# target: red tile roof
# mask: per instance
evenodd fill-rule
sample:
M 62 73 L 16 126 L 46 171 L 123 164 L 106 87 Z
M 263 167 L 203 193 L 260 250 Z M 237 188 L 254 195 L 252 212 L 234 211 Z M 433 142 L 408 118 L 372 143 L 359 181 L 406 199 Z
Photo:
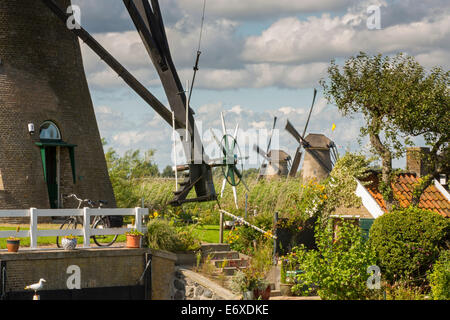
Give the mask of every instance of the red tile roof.
M 436 212 L 445 217 L 450 217 L 450 203 L 436 187 L 433 183 L 422 193 L 418 206 L 420 208 L 427 209 Z M 394 194 L 394 197 L 398 202 L 401 207 L 408 207 L 412 199 L 412 192 L 415 186 L 419 181 L 415 174 L 411 173 L 403 173 L 398 175 L 396 180 L 392 182 L 392 186 Z M 373 174 L 364 180 L 368 181 L 372 181 L 370 184 L 365 186 L 369 192 L 376 201 L 382 210 L 386 212 L 386 206 L 382 195 L 378 189 L 379 178 L 377 174 Z

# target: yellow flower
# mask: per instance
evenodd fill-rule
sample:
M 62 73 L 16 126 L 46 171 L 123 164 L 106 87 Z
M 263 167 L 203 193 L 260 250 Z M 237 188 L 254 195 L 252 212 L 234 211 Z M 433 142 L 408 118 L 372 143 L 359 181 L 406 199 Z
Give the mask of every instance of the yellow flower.
M 159 216 L 158 212 L 155 211 L 153 214 L 153 217 L 156 218 Z

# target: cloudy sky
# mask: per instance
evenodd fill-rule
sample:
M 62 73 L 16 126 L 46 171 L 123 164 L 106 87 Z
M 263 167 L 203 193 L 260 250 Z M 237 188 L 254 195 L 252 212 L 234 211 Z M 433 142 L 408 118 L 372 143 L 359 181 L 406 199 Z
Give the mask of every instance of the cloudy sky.
M 203 129 L 208 154 L 214 156 L 219 152 L 211 139 L 209 128 L 221 130 L 220 112 L 224 112 L 227 125 L 231 132 L 239 122 L 241 152 L 250 156 L 250 167 L 256 167 L 252 136 L 258 135 L 258 144 L 265 150 L 274 115 L 278 117 L 275 145 L 293 155 L 297 142 L 283 129 L 288 118 L 301 133 L 305 125 L 315 87 L 319 90 L 314 111 L 308 129 L 308 133 L 323 133 L 335 141 L 342 155 L 346 149 L 354 151 L 365 147 L 365 140 L 360 146 L 357 141 L 361 119 L 341 118 L 335 106 L 327 104 L 317 81 L 326 76 L 326 70 L 332 58 L 339 63 L 361 51 L 373 54 L 393 55 L 401 51 L 413 56 L 425 67 L 441 66 L 448 69 L 450 58 L 450 3 L 446 0 L 372 0 L 366 1 L 344 0 L 207 0 L 201 47 L 200 69 L 197 74 L 191 105 L 196 113 L 195 118 Z M 155 159 L 161 170 L 168 164 L 173 165 L 172 159 L 171 128 L 103 62 L 86 45 L 81 44 L 84 62 L 101 136 L 107 139 L 108 145 L 121 153 L 130 149 L 156 149 Z M 81 24 L 89 32 L 164 104 L 168 104 L 158 76 L 122 2 L 107 0 L 71 0 L 81 8 Z M 194 62 L 199 41 L 203 0 L 159 0 L 173 59 L 183 85 L 192 78 Z M 367 11 L 372 5 L 380 8 L 379 28 L 373 28 L 374 11 Z M 395 167 L 404 167 L 404 159 L 394 162 Z M 334 122 L 337 129 L 330 130 Z

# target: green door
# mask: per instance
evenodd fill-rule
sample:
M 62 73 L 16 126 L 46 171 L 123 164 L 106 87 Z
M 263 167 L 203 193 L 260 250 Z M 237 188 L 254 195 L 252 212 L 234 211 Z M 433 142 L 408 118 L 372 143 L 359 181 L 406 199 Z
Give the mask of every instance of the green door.
M 57 170 L 57 154 L 56 156 L 57 151 L 55 146 L 45 146 L 45 153 L 46 181 L 48 189 L 49 199 L 51 208 L 58 208 L 58 193 Z
M 359 221 L 360 227 L 362 230 L 364 239 L 366 239 L 366 241 L 369 237 L 369 232 L 372 225 L 375 219 L 371 218 L 361 218 Z

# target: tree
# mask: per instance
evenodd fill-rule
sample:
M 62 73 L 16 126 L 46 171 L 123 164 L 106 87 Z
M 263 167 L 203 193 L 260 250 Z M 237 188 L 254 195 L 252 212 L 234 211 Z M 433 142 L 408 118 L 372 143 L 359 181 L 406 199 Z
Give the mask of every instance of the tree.
M 136 183 L 135 180 L 145 178 L 157 176 L 159 175 L 159 171 L 157 165 L 152 162 L 152 158 L 155 152 L 154 150 L 148 150 L 143 157 L 140 154 L 140 150 L 129 150 L 121 157 L 113 148 L 109 148 L 105 156 L 107 164 L 109 175 L 116 199 L 118 207 L 131 207 L 136 206 L 140 199 L 135 187 Z
M 416 191 L 413 195 L 413 203 L 418 203 L 421 195 L 426 188 L 431 184 L 434 178 L 438 178 L 439 173 L 450 173 L 450 152 L 449 148 L 450 134 L 449 126 L 450 120 L 450 97 L 449 93 L 450 83 L 450 71 L 444 72 L 441 67 L 436 67 L 431 70 L 429 75 L 425 77 L 425 70 L 421 70 L 423 77 L 421 82 L 416 84 L 420 95 L 409 98 L 416 103 L 404 104 L 395 109 L 394 123 L 403 132 L 412 136 L 423 136 L 425 140 L 426 145 L 430 147 L 430 152 L 422 155 L 423 159 L 427 165 L 429 175 L 423 178 L 423 182 L 418 187 Z
M 168 178 L 175 177 L 175 173 L 171 166 L 169 165 L 167 165 L 161 174 L 162 177 Z
M 343 116 L 351 116 L 362 113 L 365 123 L 360 129 L 361 137 L 368 136 L 373 152 L 381 158 L 382 170 L 380 189 L 389 210 L 393 205 L 393 195 L 391 184 L 393 170 L 392 165 L 392 160 L 403 155 L 405 151 L 405 145 L 411 145 L 410 135 L 424 134 L 429 143 L 435 143 L 442 144 L 441 138 L 445 141 L 445 124 L 444 119 L 440 119 L 437 127 L 435 120 L 444 114 L 448 115 L 448 84 L 448 75 L 435 70 L 427 76 L 422 66 L 412 57 L 399 54 L 394 57 L 384 57 L 380 54 L 371 57 L 362 52 L 358 56 L 349 58 L 345 63 L 341 71 L 333 59 L 328 69 L 329 83 L 322 79 L 320 83 L 324 90 L 324 94 L 328 101 L 335 104 Z M 432 117 L 425 119 L 424 111 L 432 113 Z M 438 110 L 432 109 L 438 107 Z

